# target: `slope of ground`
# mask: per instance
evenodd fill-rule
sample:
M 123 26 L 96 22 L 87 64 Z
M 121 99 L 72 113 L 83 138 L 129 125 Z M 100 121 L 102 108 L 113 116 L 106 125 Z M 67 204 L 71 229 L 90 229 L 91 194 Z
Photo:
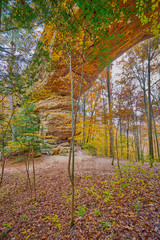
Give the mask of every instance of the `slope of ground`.
M 70 211 L 71 189 L 67 172 L 67 166 L 68 156 L 44 156 L 36 160 L 37 202 L 31 199 L 30 192 L 26 187 L 26 176 L 24 164 L 7 164 L 5 171 L 5 175 L 3 187 L 0 191 L 0 233 L 11 227 L 11 231 L 7 234 L 5 239 L 19 240 L 28 239 L 46 239 L 50 240 L 55 239 L 111 239 L 160 239 L 160 211 L 159 206 L 160 202 L 159 193 L 159 166 L 157 163 L 151 170 L 147 164 L 143 165 L 123 162 L 121 170 L 122 174 L 122 179 L 117 168 L 111 166 L 111 159 L 106 158 L 94 157 L 79 149 L 76 153 L 75 180 L 75 225 L 71 230 L 69 225 L 70 219 Z

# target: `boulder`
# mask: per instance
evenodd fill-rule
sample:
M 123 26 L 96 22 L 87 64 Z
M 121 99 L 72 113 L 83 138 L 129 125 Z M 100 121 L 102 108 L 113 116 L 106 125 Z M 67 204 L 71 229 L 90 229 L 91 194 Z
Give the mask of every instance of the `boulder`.
M 58 147 L 54 149 L 53 148 L 52 155 L 58 155 L 60 151 L 60 148 Z
M 64 142 L 60 144 L 59 143 L 59 147 L 70 147 L 70 143 L 68 142 Z

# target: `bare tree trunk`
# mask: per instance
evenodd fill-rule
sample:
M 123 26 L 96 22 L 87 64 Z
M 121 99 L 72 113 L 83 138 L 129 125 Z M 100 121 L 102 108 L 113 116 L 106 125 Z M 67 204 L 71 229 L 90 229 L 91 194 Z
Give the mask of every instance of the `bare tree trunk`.
M 140 149 L 139 142 L 139 138 L 138 125 L 136 128 L 137 142 L 137 151 L 138 161 L 140 161 Z
M 71 184 L 72 195 L 71 200 L 71 218 L 70 227 L 73 227 L 74 225 L 74 198 L 75 192 L 74 175 L 74 168 L 75 164 L 74 151 L 74 140 L 76 128 L 77 116 L 78 108 L 80 100 L 82 84 L 83 83 L 84 69 L 84 52 L 85 38 L 84 36 L 83 42 L 83 46 L 82 57 L 83 61 L 82 68 L 81 79 L 79 93 L 78 100 L 76 106 L 75 115 L 74 113 L 74 103 L 73 92 L 74 94 L 73 83 L 74 81 L 72 73 L 72 59 L 70 54 L 69 53 L 70 66 L 70 70 L 71 88 L 71 108 L 72 126 L 72 138 L 70 143 L 70 147 L 68 165 L 68 174 Z M 71 165 L 71 161 L 72 159 L 72 163 Z M 71 169 L 72 166 L 72 171 Z M 75 119 L 74 117 L 75 116 Z
M 4 174 L 5 163 L 4 150 L 4 136 L 2 136 L 2 138 L 1 142 L 2 140 L 1 145 L 1 174 L 0 183 L 0 187 L 2 187 L 3 178 Z
M 80 101 L 81 91 L 83 81 L 84 69 L 84 59 L 83 61 L 81 79 L 79 93 L 78 100 L 76 105 L 76 109 L 74 114 L 74 100 L 73 95 L 74 91 L 73 86 L 73 81 L 74 81 L 72 73 L 72 62 L 71 55 L 69 55 L 70 61 L 70 70 L 71 88 L 71 108 L 72 126 L 72 138 L 70 143 L 70 147 L 68 165 L 68 174 L 71 184 L 72 193 L 71 202 L 71 220 L 70 227 L 73 227 L 74 225 L 74 198 L 75 192 L 74 175 L 74 167 L 75 163 L 74 150 L 74 139 L 75 135 L 77 118 L 78 106 Z M 72 163 L 71 161 L 72 159 Z
M 140 161 L 140 157 L 139 144 L 138 130 L 137 126 L 135 126 L 134 130 L 134 134 L 135 148 L 136 152 L 137 160 Z
M 1 173 L 0 184 L 0 188 L 2 185 L 4 173 L 5 162 L 4 153 L 4 133 L 3 122 L 2 122 L 1 127 L 1 152 L 0 150 L 1 156 L 0 155 L 1 159 Z M 4 104 L 2 99 L 1 106 L 1 113 L 3 116 L 4 110 Z M 2 121 L 3 121 L 4 120 L 0 120 Z
M 141 129 L 141 121 L 140 119 L 139 133 L 139 141 L 140 155 L 140 159 L 143 163 L 144 158 L 143 160 L 143 153 L 142 146 L 142 142 Z
M 13 105 L 14 107 L 13 99 L 13 95 L 11 95 L 10 98 L 10 104 L 9 102 L 10 106 L 11 113 L 12 115 L 14 109 Z M 15 141 L 15 127 L 13 123 L 11 123 L 12 137 L 12 141 Z
M 152 109 L 152 117 L 154 126 L 154 130 L 156 141 L 157 153 L 159 161 L 160 163 L 160 158 L 159 145 L 157 133 L 156 124 L 153 111 L 153 107 Z
M 139 151 L 138 137 L 137 134 L 137 126 L 134 126 L 133 132 L 134 136 L 134 141 L 135 151 L 136 161 L 139 161 L 140 160 Z
M 118 131 L 118 125 L 117 123 L 116 134 L 116 146 L 117 160 L 117 164 L 120 174 L 121 179 L 122 178 L 122 174 L 119 161 L 118 147 L 117 135 Z
M 106 117 L 106 108 L 105 104 L 104 97 L 102 97 L 103 103 L 103 108 L 104 122 L 104 128 L 105 142 L 105 147 L 104 145 L 105 149 L 105 155 L 107 158 L 108 154 L 108 143 L 107 132 Z M 103 88 L 102 90 L 102 96 L 103 94 Z
M 107 138 L 108 140 L 107 135 L 107 128 L 106 123 L 103 124 L 105 124 L 104 128 L 105 134 L 105 155 L 107 158 L 108 154 L 108 143 Z
M 35 200 L 37 198 L 36 183 L 36 173 L 35 168 L 34 153 L 35 136 L 34 121 L 33 123 L 32 118 L 30 112 L 28 112 L 30 119 L 30 121 L 33 127 L 33 133 L 32 131 L 33 137 L 33 141 L 31 142 L 30 143 L 28 163 L 28 165 L 26 165 L 27 176 L 29 185 L 30 186 L 31 194 L 31 199 L 32 197 L 32 188 L 30 179 L 29 170 L 29 166 L 30 160 L 32 160 L 33 176 L 33 182 L 34 196 Z
M 97 102 L 99 98 L 100 94 L 98 91 L 97 96 L 94 103 L 94 107 L 93 105 L 92 102 L 93 104 L 92 95 L 92 91 L 91 93 L 91 112 L 90 121 L 89 128 L 88 132 L 87 143 L 90 141 L 92 132 L 93 123 L 93 119 L 96 106 Z
M 148 48 L 148 102 L 149 106 L 148 110 L 149 114 L 148 113 L 149 124 L 148 128 L 149 134 L 149 151 L 150 163 L 151 167 L 153 166 L 154 158 L 153 146 L 152 131 L 152 112 L 151 97 L 151 85 L 150 74 L 151 76 L 150 71 L 150 65 L 151 57 L 150 53 L 151 49 L 151 42 L 150 45 Z
M 86 129 L 85 131 L 86 123 L 85 125 L 86 119 L 86 105 L 85 98 L 85 94 L 83 94 L 83 137 L 82 148 L 85 144 L 85 139 L 86 131 L 85 133 Z
M 2 130 L 1 138 L 2 136 L 1 145 L 1 160 L 2 164 L 1 162 L 2 167 L 1 172 L 0 182 L 0 186 L 1 188 L 4 174 L 5 162 L 4 149 L 5 143 L 5 139 L 7 132 L 8 128 L 10 125 L 12 118 L 14 114 L 15 108 L 14 108 L 9 120 L 5 129 L 4 128 L 2 123 L 1 128 L 1 132 Z M 2 113 L 4 112 L 4 108 L 3 101 L 2 102 Z
M 14 59 L 13 57 L 15 54 L 15 48 L 13 44 L 12 43 L 11 52 L 12 54 L 10 63 L 9 64 L 9 78 L 12 78 L 13 70 L 14 63 Z M 9 103 L 10 105 L 11 115 L 13 114 L 14 108 L 13 96 L 11 93 L 10 98 L 10 103 Z M 12 141 L 15 141 L 15 128 L 13 123 L 11 123 L 12 137 Z M 12 29 L 12 41 L 13 43 L 15 39 L 14 38 L 14 34 Z
M 92 90 L 91 93 L 91 112 L 90 121 L 89 125 L 88 130 L 87 143 L 89 143 L 90 139 L 91 131 L 93 120 L 93 109 L 92 102 L 93 104 L 92 95 Z
M 133 147 L 136 163 L 137 161 L 137 155 L 136 146 L 135 137 L 133 143 Z
M 74 106 L 73 89 L 73 80 L 72 69 L 72 65 L 71 54 L 70 56 L 70 70 L 71 86 L 71 107 L 72 111 L 71 109 L 72 123 L 72 149 L 71 154 L 72 166 L 72 170 L 70 178 L 71 182 L 72 195 L 71 200 L 71 220 L 70 227 L 73 227 L 74 223 L 74 193 L 75 195 L 74 188 L 74 167 L 75 163 L 74 154 L 74 123 L 75 125 L 74 118 Z
M 32 198 L 32 187 L 31 183 L 29 170 L 30 160 L 30 152 L 29 155 L 27 159 L 26 158 L 25 163 L 27 178 L 27 188 L 29 186 L 31 194 L 31 200 Z
M 31 149 L 33 150 L 31 150 L 32 158 L 33 174 L 33 178 L 34 190 L 34 195 L 35 199 L 37 199 L 37 195 L 36 184 L 36 177 L 35 164 L 34 157 L 33 153 L 34 155 L 33 147 L 33 145 Z
M 112 107 L 111 94 L 110 81 L 109 70 L 110 66 L 108 66 L 107 69 L 107 83 L 108 95 L 109 111 L 109 126 L 110 142 L 110 157 L 112 157 L 112 166 L 114 163 L 114 143 L 113 128 L 113 121 L 112 117 L 113 119 Z
M 122 138 L 122 121 L 120 116 L 120 135 L 121 149 L 121 161 L 123 158 L 123 151 Z

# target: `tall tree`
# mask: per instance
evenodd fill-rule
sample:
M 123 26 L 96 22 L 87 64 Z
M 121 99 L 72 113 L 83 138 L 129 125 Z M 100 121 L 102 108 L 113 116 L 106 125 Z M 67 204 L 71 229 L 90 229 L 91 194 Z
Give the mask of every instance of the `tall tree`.
M 153 136 L 152 138 L 153 133 L 152 126 L 152 92 L 152 84 L 154 84 L 154 82 L 151 83 L 151 73 L 152 75 L 157 72 L 156 63 L 156 58 L 158 57 L 159 51 L 158 43 L 155 39 L 151 39 L 144 42 L 139 45 L 133 49 L 129 51 L 127 57 L 125 61 L 124 68 L 125 73 L 132 81 L 135 79 L 138 81 L 139 85 L 143 92 L 143 96 L 145 107 L 146 118 L 147 120 L 148 132 L 149 154 L 151 166 L 154 160 L 153 141 Z
M 83 135 L 82 148 L 85 144 L 86 138 L 86 122 L 85 124 L 86 120 L 86 98 L 84 93 L 83 95 Z
M 107 72 L 107 85 L 108 97 L 109 113 L 109 126 L 110 142 L 110 155 L 112 158 L 112 166 L 114 163 L 114 139 L 113 124 L 113 113 L 112 106 L 113 108 L 112 97 L 111 85 L 110 78 L 110 66 L 109 64 L 106 70 Z

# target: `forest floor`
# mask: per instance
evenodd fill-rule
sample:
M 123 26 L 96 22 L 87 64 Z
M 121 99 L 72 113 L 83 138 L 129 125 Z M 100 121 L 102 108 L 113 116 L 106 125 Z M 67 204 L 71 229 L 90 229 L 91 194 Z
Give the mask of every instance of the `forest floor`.
M 112 158 L 96 157 L 86 153 L 78 147 L 75 156 L 75 225 L 70 230 L 70 218 L 71 188 L 67 172 L 68 156 L 59 155 L 53 156 L 42 155 L 44 156 L 35 159 L 36 175 L 37 197 L 36 201 L 31 198 L 30 191 L 27 187 L 26 182 L 26 175 L 24 163 L 14 163 L 7 160 L 3 185 L 0 191 L 0 235 L 7 229 L 11 230 L 4 239 L 20 240 L 27 239 L 46 240 L 59 239 L 99 239 L 103 240 L 112 239 L 129 239 L 133 240 L 142 239 L 152 240 L 156 239 L 160 239 L 160 171 L 160 166 L 157 162 L 152 169 L 148 164 L 130 163 L 125 161 L 121 161 L 121 165 L 122 179 L 116 166 L 111 166 Z

